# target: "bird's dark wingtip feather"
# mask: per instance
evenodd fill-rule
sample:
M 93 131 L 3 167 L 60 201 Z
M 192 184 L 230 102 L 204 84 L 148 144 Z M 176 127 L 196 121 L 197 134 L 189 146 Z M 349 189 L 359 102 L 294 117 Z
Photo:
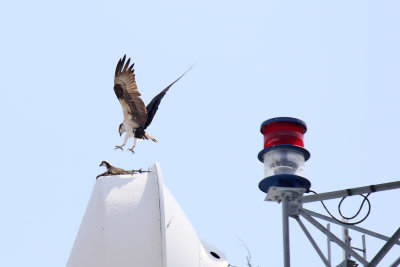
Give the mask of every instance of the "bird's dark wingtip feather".
M 131 63 L 133 64 L 129 67 L 127 71 L 130 72 L 134 73 L 133 72 L 134 63 Z
M 115 76 L 117 76 L 119 72 L 121 72 L 124 66 L 124 65 L 126 58 L 126 54 L 124 54 L 124 56 L 120 59 L 119 60 L 117 64 L 115 72 Z M 125 67 L 123 71 L 125 71 L 129 64 L 130 60 L 130 58 L 129 58 Z
M 125 54 L 121 61 L 121 62 L 120 68 L 121 70 L 124 65 L 126 59 L 126 55 Z
M 119 68 L 121 61 L 121 59 L 119 59 L 119 60 L 116 67 L 115 72 L 115 78 L 117 76 Z
M 186 70 L 183 74 L 174 81 L 163 90 L 163 92 L 167 92 L 172 85 L 173 85 L 178 81 L 187 73 L 196 65 L 194 64 Z
M 152 99 L 152 100 L 146 107 L 146 108 L 148 115 L 147 120 L 144 126 L 144 129 L 146 129 L 151 123 L 158 109 L 158 107 L 162 99 L 171 86 L 175 83 L 181 78 L 189 71 L 193 68 L 194 65 L 192 65 L 189 69 L 185 71 L 182 75 L 168 86 Z
M 127 69 L 130 63 L 131 58 L 128 58 L 128 60 L 125 65 L 122 71 L 123 72 L 125 72 Z

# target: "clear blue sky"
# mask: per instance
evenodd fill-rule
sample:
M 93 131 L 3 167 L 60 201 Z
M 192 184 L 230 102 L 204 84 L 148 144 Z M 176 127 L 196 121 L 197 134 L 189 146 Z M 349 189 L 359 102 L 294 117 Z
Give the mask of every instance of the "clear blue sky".
M 258 183 L 263 177 L 263 165 L 256 159 L 263 142 L 258 128 L 264 120 L 278 116 L 294 116 L 306 121 L 309 129 L 305 136 L 305 145 L 312 155 L 306 166 L 306 173 L 315 191 L 321 192 L 399 180 L 400 42 L 400 5 L 398 1 L 210 1 L 39 1 L 3 1 L 0 5 L 1 47 L 0 51 L 1 99 L 1 184 L 0 266 L 32 266 L 45 267 L 64 266 L 76 235 L 97 174 L 105 171 L 97 165 L 104 159 L 122 168 L 146 168 L 156 161 L 161 163 L 165 183 L 181 205 L 201 237 L 225 251 L 232 265 L 246 266 L 246 252 L 239 244 L 238 237 L 245 241 L 251 251 L 254 266 L 282 266 L 281 206 L 263 201 L 264 195 L 258 188 Z M 149 131 L 160 143 L 139 142 L 135 154 L 113 150 L 114 146 L 123 143 L 117 132 L 123 115 L 112 88 L 115 65 L 124 53 L 134 59 L 137 81 L 145 103 L 194 63 L 195 67 L 167 93 Z M 390 236 L 400 226 L 399 191 L 377 193 L 371 196 L 372 213 L 363 226 Z M 297 225 L 291 221 L 291 251 L 293 266 L 323 266 L 321 261 Z M 369 259 L 384 243 L 367 237 Z M 400 253 L 398 246 L 381 265 L 388 266 Z M 346 210 L 349 214 L 358 207 L 358 198 L 347 202 Z M 325 252 L 325 239 L 318 232 L 312 232 Z M 334 264 L 340 263 L 341 251 L 334 246 Z M 361 244 L 360 235 L 352 234 L 356 246 Z M 306 207 L 323 212 L 320 203 Z M 333 201 L 327 203 L 333 211 L 338 203 Z M 340 228 L 333 228 L 340 235 Z

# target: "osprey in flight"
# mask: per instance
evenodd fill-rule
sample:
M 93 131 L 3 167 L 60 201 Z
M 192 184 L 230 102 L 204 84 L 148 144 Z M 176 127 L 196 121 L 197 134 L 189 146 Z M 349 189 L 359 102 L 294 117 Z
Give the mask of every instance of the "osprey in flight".
M 162 99 L 171 86 L 175 83 L 190 70 L 193 66 L 189 68 L 186 72 L 168 86 L 152 99 L 150 103 L 146 106 L 140 97 L 141 95 L 137 87 L 135 79 L 135 75 L 133 67 L 134 63 L 130 64 L 130 57 L 125 63 L 126 54 L 122 59 L 120 59 L 116 67 L 114 82 L 114 90 L 117 97 L 121 104 L 123 110 L 124 118 L 123 122 L 119 126 L 119 132 L 120 136 L 126 131 L 125 139 L 121 146 L 116 146 L 115 149 L 123 149 L 129 138 L 134 138 L 134 145 L 129 149 L 132 153 L 138 139 L 150 139 L 155 142 L 158 141 L 145 130 L 151 123 L 158 109 L 158 107 Z

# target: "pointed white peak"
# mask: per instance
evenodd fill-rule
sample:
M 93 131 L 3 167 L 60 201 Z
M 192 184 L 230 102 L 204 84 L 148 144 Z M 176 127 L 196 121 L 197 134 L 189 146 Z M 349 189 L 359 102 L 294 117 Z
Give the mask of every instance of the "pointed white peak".
M 112 266 L 171 267 L 224 267 L 228 266 L 224 253 L 208 244 L 202 243 L 190 222 L 172 195 L 164 185 L 159 164 L 154 164 L 149 173 L 116 176 L 100 177 L 96 182 L 66 267 L 107 267 Z

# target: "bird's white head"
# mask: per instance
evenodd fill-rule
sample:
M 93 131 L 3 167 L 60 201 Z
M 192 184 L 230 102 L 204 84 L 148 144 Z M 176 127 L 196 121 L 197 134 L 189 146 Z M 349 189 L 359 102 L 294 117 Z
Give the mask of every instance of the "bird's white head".
M 126 132 L 126 130 L 123 123 L 122 122 L 119 126 L 119 131 L 118 129 L 120 136 L 125 132 Z

